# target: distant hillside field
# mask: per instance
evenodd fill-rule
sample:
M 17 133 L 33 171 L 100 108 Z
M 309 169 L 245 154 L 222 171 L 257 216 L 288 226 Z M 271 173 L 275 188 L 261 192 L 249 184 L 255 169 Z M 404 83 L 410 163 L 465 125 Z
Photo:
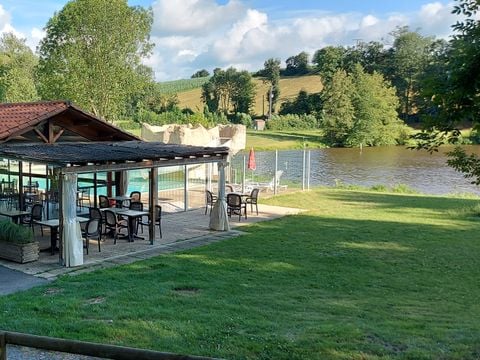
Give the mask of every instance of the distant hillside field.
M 322 85 L 320 76 L 316 75 L 307 75 L 309 76 L 289 77 L 281 78 L 280 83 L 280 89 L 281 93 L 280 97 L 280 101 L 277 105 L 277 110 L 279 109 L 280 103 L 293 98 L 297 96 L 298 92 L 303 89 L 309 93 L 314 93 L 322 91 Z M 194 111 L 203 111 L 203 104 L 201 100 L 201 84 L 199 87 L 194 89 L 178 92 L 179 106 L 182 108 L 188 107 Z M 268 85 L 263 83 L 261 79 L 255 78 L 254 81 L 255 82 L 257 91 L 255 101 L 254 114 L 257 115 L 268 114 L 268 98 L 267 93 L 269 89 Z

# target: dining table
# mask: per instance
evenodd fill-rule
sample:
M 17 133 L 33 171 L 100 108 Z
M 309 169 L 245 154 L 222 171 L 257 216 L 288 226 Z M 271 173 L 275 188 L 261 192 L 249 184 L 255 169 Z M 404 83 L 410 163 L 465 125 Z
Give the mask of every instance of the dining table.
M 20 220 L 22 217 L 30 215 L 32 213 L 29 211 L 12 210 L 4 209 L 0 209 L 0 215 L 3 216 L 11 218 L 14 223 L 18 224 L 20 221 Z
M 150 212 L 146 211 L 141 211 L 133 210 L 122 208 L 114 208 L 101 208 L 100 211 L 104 211 L 109 210 L 113 212 L 117 215 L 127 217 L 128 225 L 128 233 L 127 237 L 129 242 L 133 242 L 135 238 L 136 239 L 140 239 L 144 240 L 144 238 L 140 236 L 136 233 L 136 221 L 140 218 L 144 216 L 148 216 Z
M 58 235 L 58 231 L 60 223 L 59 224 L 59 219 L 51 219 L 47 220 L 35 220 L 34 222 L 39 225 L 49 227 L 50 229 L 50 248 L 41 251 L 46 251 L 50 250 L 52 255 L 54 255 L 56 248 L 56 244 Z M 79 223 L 83 223 L 88 221 L 90 219 L 83 217 L 77 216 L 77 220 Z
M 130 201 L 132 198 L 128 195 L 118 195 L 108 198 L 111 200 L 115 200 L 116 206 L 118 208 L 122 208 L 123 204 L 123 202 Z

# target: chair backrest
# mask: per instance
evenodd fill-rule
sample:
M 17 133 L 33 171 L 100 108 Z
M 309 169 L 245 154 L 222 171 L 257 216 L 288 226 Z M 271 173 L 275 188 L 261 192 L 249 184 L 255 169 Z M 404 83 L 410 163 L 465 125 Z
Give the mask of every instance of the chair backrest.
M 255 202 L 258 200 L 259 190 L 258 188 L 254 188 L 254 190 L 253 188 L 249 197 Z
M 155 205 L 155 222 L 159 222 L 161 220 L 162 212 L 162 207 L 159 205 Z
M 140 202 L 141 200 L 141 192 L 137 191 L 132 191 L 130 195 L 131 199 L 131 202 Z
M 207 204 L 212 204 L 213 202 L 213 193 L 211 191 L 207 190 L 206 191 L 206 200 Z
M 117 222 L 117 218 L 115 213 L 113 211 L 109 210 L 105 210 L 104 212 L 105 216 L 105 224 L 108 226 L 116 226 Z
M 31 211 L 31 216 L 32 220 L 42 220 L 43 209 L 43 205 L 39 204 L 34 204 Z
M 87 223 L 85 227 L 85 232 L 86 236 L 98 236 L 100 232 L 100 220 L 96 218 L 92 219 L 90 219 Z
M 102 219 L 102 215 L 100 210 L 98 209 L 100 208 L 90 207 L 89 210 L 89 218 L 92 219 L 97 219 L 101 220 Z
M 226 192 L 234 192 L 234 190 L 232 186 L 227 184 L 226 186 L 225 184 L 225 188 Z
M 110 202 L 108 197 L 104 195 L 99 195 L 99 207 L 102 208 L 106 208 L 110 207 Z
M 139 202 L 131 202 L 129 208 L 130 210 L 143 211 L 143 203 Z
M 274 189 L 275 179 L 276 177 L 276 186 L 279 186 L 280 182 L 280 179 L 283 174 L 283 170 L 278 170 L 275 175 L 272 179 L 268 186 L 272 190 Z
M 242 202 L 241 197 L 241 195 L 229 193 L 231 194 L 227 194 L 227 205 L 230 207 L 240 207 Z

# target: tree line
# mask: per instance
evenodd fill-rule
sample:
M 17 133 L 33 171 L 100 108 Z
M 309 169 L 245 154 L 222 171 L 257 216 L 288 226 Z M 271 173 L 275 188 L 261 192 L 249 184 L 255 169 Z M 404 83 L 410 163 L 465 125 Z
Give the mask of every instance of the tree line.
M 267 99 L 271 98 L 272 108 L 276 109 L 281 96 L 279 83 L 281 76 L 297 76 L 314 73 L 321 75 L 323 90 L 315 95 L 300 91 L 297 97 L 281 104 L 278 111 L 267 124 L 271 128 L 292 128 L 313 127 L 322 129 L 329 144 L 342 146 L 373 145 L 400 143 L 406 138 L 403 123 L 417 123 L 421 121 L 430 132 L 437 130 L 448 131 L 460 121 L 476 121 L 478 108 L 479 29 L 475 16 L 479 6 L 467 0 L 456 0 L 454 11 L 468 19 L 453 25 L 456 35 L 449 41 L 424 36 L 406 27 L 394 29 L 391 34 L 393 41 L 389 46 L 380 42 L 360 42 L 353 47 L 329 46 L 318 49 L 312 56 L 303 51 L 286 59 L 282 68 L 280 59 L 272 58 L 266 60 L 263 68 L 253 74 L 235 69 L 215 69 L 211 75 L 204 69 L 197 71 L 191 78 L 209 77 L 202 85 L 203 110 L 179 109 L 177 95 L 166 92 L 155 82 L 152 69 L 141 62 L 151 54 L 153 45 L 149 37 L 153 20 L 152 10 L 130 5 L 124 0 L 72 0 L 49 20 L 45 28 L 46 35 L 39 44 L 36 55 L 29 49 L 24 40 L 16 38 L 13 34 L 3 34 L 0 40 L 0 102 L 10 102 L 58 99 L 68 99 L 99 116 L 109 120 L 134 119 L 138 123 L 142 121 L 157 122 L 180 120 L 207 123 L 232 121 L 250 124 L 256 89 L 252 77 L 259 77 L 268 87 Z M 429 140 L 428 134 L 420 134 L 421 140 Z

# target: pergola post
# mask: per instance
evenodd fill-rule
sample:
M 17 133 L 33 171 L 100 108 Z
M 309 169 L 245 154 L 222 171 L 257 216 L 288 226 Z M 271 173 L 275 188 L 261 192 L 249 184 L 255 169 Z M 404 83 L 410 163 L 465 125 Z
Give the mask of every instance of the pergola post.
M 155 207 L 158 203 L 158 168 L 150 168 L 149 177 L 149 215 L 150 219 L 149 226 L 149 239 L 151 244 L 153 244 L 156 236 L 155 231 L 155 213 L 156 209 Z
M 228 220 L 227 207 L 225 199 L 225 167 L 228 165 L 226 161 L 221 161 L 223 162 L 218 162 L 219 179 L 218 188 L 218 198 L 212 210 L 210 215 L 210 219 L 209 228 L 213 230 L 224 231 L 229 231 L 230 229 Z
M 66 267 L 78 266 L 83 264 L 83 241 L 79 224 L 76 217 L 76 209 L 77 185 L 78 177 L 76 173 L 67 173 L 69 174 L 64 174 L 60 177 L 61 187 L 61 202 L 60 206 L 59 231 L 61 248 L 60 252 L 63 256 L 63 262 Z

